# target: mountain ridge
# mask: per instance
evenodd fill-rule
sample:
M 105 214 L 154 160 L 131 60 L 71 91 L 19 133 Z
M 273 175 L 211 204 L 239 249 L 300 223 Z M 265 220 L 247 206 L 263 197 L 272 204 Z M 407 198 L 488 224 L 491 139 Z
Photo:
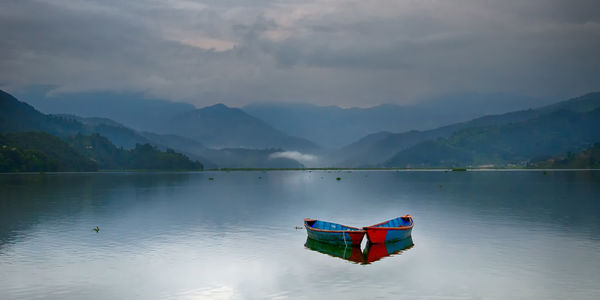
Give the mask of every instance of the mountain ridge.
M 369 135 L 337 151 L 331 156 L 335 166 L 362 167 L 379 165 L 388 160 L 397 153 L 422 142 L 451 136 L 455 132 L 467 128 L 487 126 L 498 126 L 514 122 L 520 122 L 531 119 L 562 109 L 581 111 L 600 106 L 600 93 L 596 92 L 592 92 L 584 95 L 537 108 L 517 111 L 494 115 L 489 115 L 477 118 L 469 121 L 457 123 L 430 130 L 422 131 L 411 131 L 387 134 L 382 139 L 372 139 Z
M 369 107 L 356 107 L 344 108 L 336 106 L 322 106 L 305 103 L 260 102 L 247 105 L 241 108 L 250 114 L 291 135 L 303 137 L 315 142 L 326 148 L 336 149 L 352 143 L 367 135 L 381 131 L 396 132 L 402 132 L 412 130 L 428 130 L 460 122 L 466 121 L 489 114 L 503 113 L 536 106 L 541 100 L 510 93 L 494 93 L 490 94 L 472 93 L 460 93 L 447 95 L 421 101 L 416 103 L 400 105 L 387 103 Z
M 388 167 L 446 167 L 491 165 L 500 166 L 511 165 L 524 166 L 535 157 L 556 155 L 572 151 L 580 151 L 600 141 L 600 107 L 588 112 L 577 112 L 561 108 L 535 118 L 520 122 L 501 125 L 465 128 L 455 132 L 450 137 L 424 141 L 399 152 L 382 165 Z

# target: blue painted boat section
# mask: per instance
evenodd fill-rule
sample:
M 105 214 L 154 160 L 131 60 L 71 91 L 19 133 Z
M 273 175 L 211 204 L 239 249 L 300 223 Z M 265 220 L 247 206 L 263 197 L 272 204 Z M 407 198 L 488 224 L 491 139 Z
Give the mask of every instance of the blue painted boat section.
M 408 226 L 412 225 L 413 221 L 412 218 L 407 218 L 400 217 L 393 219 L 383 223 L 376 225 L 372 226 L 375 227 L 401 227 Z
M 393 219 L 383 223 L 375 226 L 376 227 L 394 228 L 401 227 L 411 226 L 413 222 L 413 218 L 407 218 L 399 217 L 394 219 Z M 388 230 L 385 239 L 386 242 L 391 242 L 405 239 L 411 236 L 412 227 L 411 229 L 395 230 Z
M 354 245 L 359 244 L 364 236 L 365 232 L 364 230 L 335 223 L 311 219 L 305 219 L 305 227 L 307 231 L 308 237 L 316 240 L 334 244 Z
M 317 220 L 309 227 L 325 230 L 347 230 L 356 231 L 360 229 L 345 226 L 340 224 L 323 221 Z
M 335 244 L 343 244 L 352 245 L 352 240 L 348 233 L 342 232 L 327 232 L 315 231 L 307 229 L 308 237 L 317 240 Z
M 408 229 L 402 230 L 388 230 L 385 239 L 386 243 L 388 242 L 392 242 L 409 238 L 411 235 L 412 228 Z

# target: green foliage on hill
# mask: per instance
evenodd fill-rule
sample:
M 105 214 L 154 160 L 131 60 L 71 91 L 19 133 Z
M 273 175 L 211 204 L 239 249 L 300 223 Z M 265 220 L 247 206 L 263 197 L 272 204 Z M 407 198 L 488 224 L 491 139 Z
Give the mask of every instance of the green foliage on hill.
M 20 132 L 0 135 L 0 172 L 43 172 L 86 171 L 95 171 L 99 169 L 112 170 L 203 170 L 203 165 L 199 162 L 193 161 L 184 155 L 169 149 L 162 151 L 148 144 L 138 144 L 134 149 L 128 150 L 115 146 L 106 138 L 97 134 L 87 136 L 79 134 L 64 140 L 43 132 Z
M 89 136 L 79 134 L 67 139 L 70 146 L 80 153 L 96 162 L 100 169 L 113 170 L 121 169 L 138 170 L 203 170 L 203 165 L 199 162 L 190 160 L 187 156 L 176 152 L 170 148 L 165 151 L 161 151 L 155 147 L 149 144 L 137 144 L 134 149 L 128 150 L 116 147 L 106 138 L 97 134 L 93 134 Z
M 106 138 L 97 134 L 93 134 L 88 136 L 80 134 L 78 134 L 72 137 L 66 138 L 66 142 L 79 153 L 89 158 L 98 164 L 99 169 L 110 170 L 122 169 L 122 167 L 127 160 L 126 151 L 121 148 L 118 148 Z
M 498 166 L 513 164 L 523 166 L 533 158 L 543 156 L 547 157 L 570 151 L 579 151 L 590 146 L 600 140 L 600 107 L 592 111 L 581 113 L 562 109 L 525 121 L 500 125 L 467 128 L 456 132 L 448 138 L 440 138 L 436 140 L 422 142 L 398 153 L 384 164 L 387 167 L 442 167 L 487 165 L 492 164 Z
M 73 149 L 61 139 L 46 133 L 40 132 L 20 132 L 0 135 L 0 172 L 27 172 L 50 171 L 96 171 L 98 167 L 96 163 Z
M 3 145 L 0 148 L 0 172 L 33 172 L 52 171 L 56 171 L 58 167 L 56 162 L 51 160 L 42 152 L 34 150 L 24 150 L 19 148 Z
M 109 170 L 137 169 L 150 170 L 202 170 L 202 164 L 170 149 L 163 151 L 149 144 L 150 140 L 135 131 L 108 119 L 96 118 L 85 118 L 69 115 L 44 115 L 31 106 L 0 90 L 0 134 L 4 133 L 0 144 L 2 155 L 0 159 L 0 172 L 51 171 L 94 171 L 99 168 Z M 132 148 L 129 151 L 120 147 Z
M 127 151 L 129 155 L 129 158 L 124 168 L 132 169 L 153 170 L 202 170 L 203 166 L 199 161 L 192 161 L 184 155 L 176 152 L 172 149 L 168 149 L 164 152 L 159 150 L 150 144 L 138 144 L 134 149 Z
M 553 157 L 548 159 L 544 159 L 533 161 L 528 165 L 529 168 L 556 169 L 600 169 L 600 143 L 597 143 L 592 147 L 577 153 L 570 152 L 563 156 Z
M 135 131 L 111 120 L 99 118 L 83 118 L 71 115 L 47 115 L 40 112 L 28 104 L 20 101 L 4 91 L 0 90 L 0 133 L 8 133 L 34 131 L 45 132 L 63 138 L 81 134 L 89 135 L 95 133 L 108 137 L 113 144 L 127 148 L 133 148 L 138 143 L 148 143 L 152 142 Z

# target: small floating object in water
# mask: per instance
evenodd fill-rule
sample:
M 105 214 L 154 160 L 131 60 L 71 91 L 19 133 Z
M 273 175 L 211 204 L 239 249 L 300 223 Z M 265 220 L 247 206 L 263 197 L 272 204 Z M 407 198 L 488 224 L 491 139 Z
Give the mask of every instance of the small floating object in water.
M 302 229 L 305 227 L 299 226 L 295 226 L 295 229 L 298 230 Z
M 414 225 L 413 219 L 411 215 L 406 215 L 401 217 L 363 228 L 366 231 L 367 237 L 370 243 L 380 243 L 396 241 L 401 240 L 407 238 L 411 236 L 411 232 Z
M 214 178 L 213 177 L 209 177 L 208 180 L 214 180 Z
M 342 179 L 339 177 L 337 177 L 336 180 L 339 181 Z
M 468 170 L 465 168 L 453 168 L 452 171 L 462 171 L 463 172 Z
M 100 229 L 99 228 L 97 225 L 95 228 L 92 229 L 97 233 L 98 233 Z
M 260 177 L 259 175 L 258 179 L 262 179 L 261 175 Z
M 543 171 L 543 174 L 546 175 L 547 175 L 547 171 Z
M 304 220 L 304 226 L 306 229 L 309 238 L 323 242 L 334 244 L 356 245 L 360 245 L 366 232 L 358 228 L 343 225 L 335 223 L 327 222 L 308 218 Z

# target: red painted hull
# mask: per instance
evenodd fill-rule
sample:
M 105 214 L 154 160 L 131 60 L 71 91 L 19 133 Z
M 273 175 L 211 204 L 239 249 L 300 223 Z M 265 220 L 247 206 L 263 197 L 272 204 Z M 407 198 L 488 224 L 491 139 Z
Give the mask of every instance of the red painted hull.
M 367 237 L 370 243 L 376 244 L 381 243 L 392 242 L 404 239 L 410 237 L 411 233 L 414 223 L 410 215 L 406 215 L 406 216 L 374 225 L 362 228 L 367 231 L 366 232 Z M 393 224 L 397 224 L 399 219 L 406 219 L 408 223 L 406 226 L 401 226 L 389 227 L 389 222 L 395 221 L 397 222 Z

